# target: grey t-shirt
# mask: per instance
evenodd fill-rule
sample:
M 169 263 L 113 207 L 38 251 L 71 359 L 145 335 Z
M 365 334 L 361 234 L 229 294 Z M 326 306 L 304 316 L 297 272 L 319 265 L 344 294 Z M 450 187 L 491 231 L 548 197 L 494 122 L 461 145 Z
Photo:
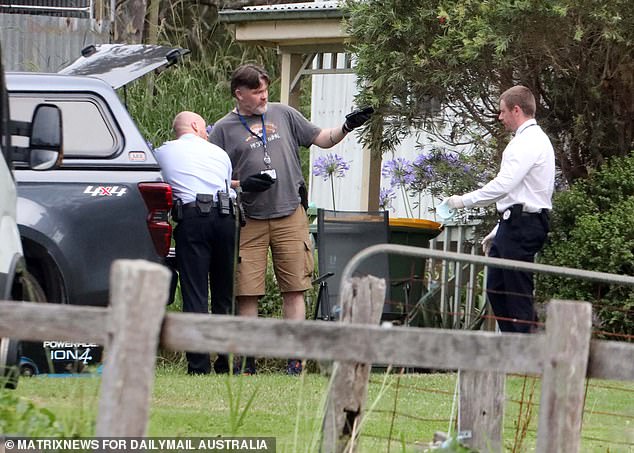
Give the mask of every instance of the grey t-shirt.
M 256 193 L 243 193 L 242 199 L 247 216 L 256 219 L 266 219 L 283 217 L 294 213 L 299 203 L 298 192 L 300 185 L 304 183 L 299 154 L 299 146 L 309 147 L 321 129 L 311 123 L 293 108 L 279 103 L 268 103 L 267 112 L 262 116 L 242 116 L 252 133 L 247 129 L 236 112 L 230 112 L 213 125 L 209 141 L 225 150 L 229 156 L 233 166 L 233 178 L 242 180 L 265 169 L 262 135 L 262 123 L 266 128 L 266 149 L 271 159 L 270 167 L 276 170 L 277 180 L 268 191 Z

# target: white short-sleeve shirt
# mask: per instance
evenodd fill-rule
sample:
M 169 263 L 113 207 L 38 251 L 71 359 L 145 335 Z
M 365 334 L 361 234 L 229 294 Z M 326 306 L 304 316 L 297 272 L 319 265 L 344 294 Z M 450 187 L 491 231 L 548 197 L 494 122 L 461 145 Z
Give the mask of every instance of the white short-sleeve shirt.
M 180 198 L 185 204 L 196 200 L 196 194 L 213 194 L 215 200 L 217 191 L 226 191 L 231 184 L 232 164 L 226 152 L 219 147 L 192 133 L 183 135 L 176 140 L 168 141 L 154 151 L 161 168 L 163 176 L 166 182 L 171 185 L 174 198 Z M 231 194 L 235 199 L 235 192 L 229 188 Z

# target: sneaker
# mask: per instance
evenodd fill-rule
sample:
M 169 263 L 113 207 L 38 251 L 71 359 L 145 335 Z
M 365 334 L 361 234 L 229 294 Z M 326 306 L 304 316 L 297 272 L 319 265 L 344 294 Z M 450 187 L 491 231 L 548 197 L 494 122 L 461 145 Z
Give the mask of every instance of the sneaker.
M 297 376 L 301 374 L 303 369 L 301 360 L 297 359 L 289 359 L 287 363 L 287 374 L 293 376 Z

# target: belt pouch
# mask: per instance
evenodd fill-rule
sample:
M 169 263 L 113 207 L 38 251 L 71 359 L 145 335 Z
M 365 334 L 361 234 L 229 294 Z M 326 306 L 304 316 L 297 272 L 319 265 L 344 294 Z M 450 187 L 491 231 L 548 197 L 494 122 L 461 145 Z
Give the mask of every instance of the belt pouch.
M 196 207 L 199 214 L 203 216 L 207 216 L 210 214 L 213 203 L 213 194 L 196 194 Z
M 183 204 L 181 199 L 177 197 L 174 201 L 172 209 L 172 217 L 174 221 L 179 222 L 183 219 Z
M 516 204 L 512 206 L 511 207 L 511 214 L 510 216 L 511 224 L 516 227 L 521 223 L 521 219 L 523 207 L 521 204 Z

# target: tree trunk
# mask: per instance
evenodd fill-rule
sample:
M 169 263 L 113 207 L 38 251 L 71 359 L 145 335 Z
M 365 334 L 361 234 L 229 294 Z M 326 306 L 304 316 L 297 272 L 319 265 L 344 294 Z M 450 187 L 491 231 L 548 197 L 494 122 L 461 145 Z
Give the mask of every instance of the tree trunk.
M 113 37 L 113 42 L 117 43 L 138 44 L 142 43 L 145 22 L 145 18 L 147 5 L 146 0 L 125 0 L 117 5 L 115 12 L 115 23 Z

